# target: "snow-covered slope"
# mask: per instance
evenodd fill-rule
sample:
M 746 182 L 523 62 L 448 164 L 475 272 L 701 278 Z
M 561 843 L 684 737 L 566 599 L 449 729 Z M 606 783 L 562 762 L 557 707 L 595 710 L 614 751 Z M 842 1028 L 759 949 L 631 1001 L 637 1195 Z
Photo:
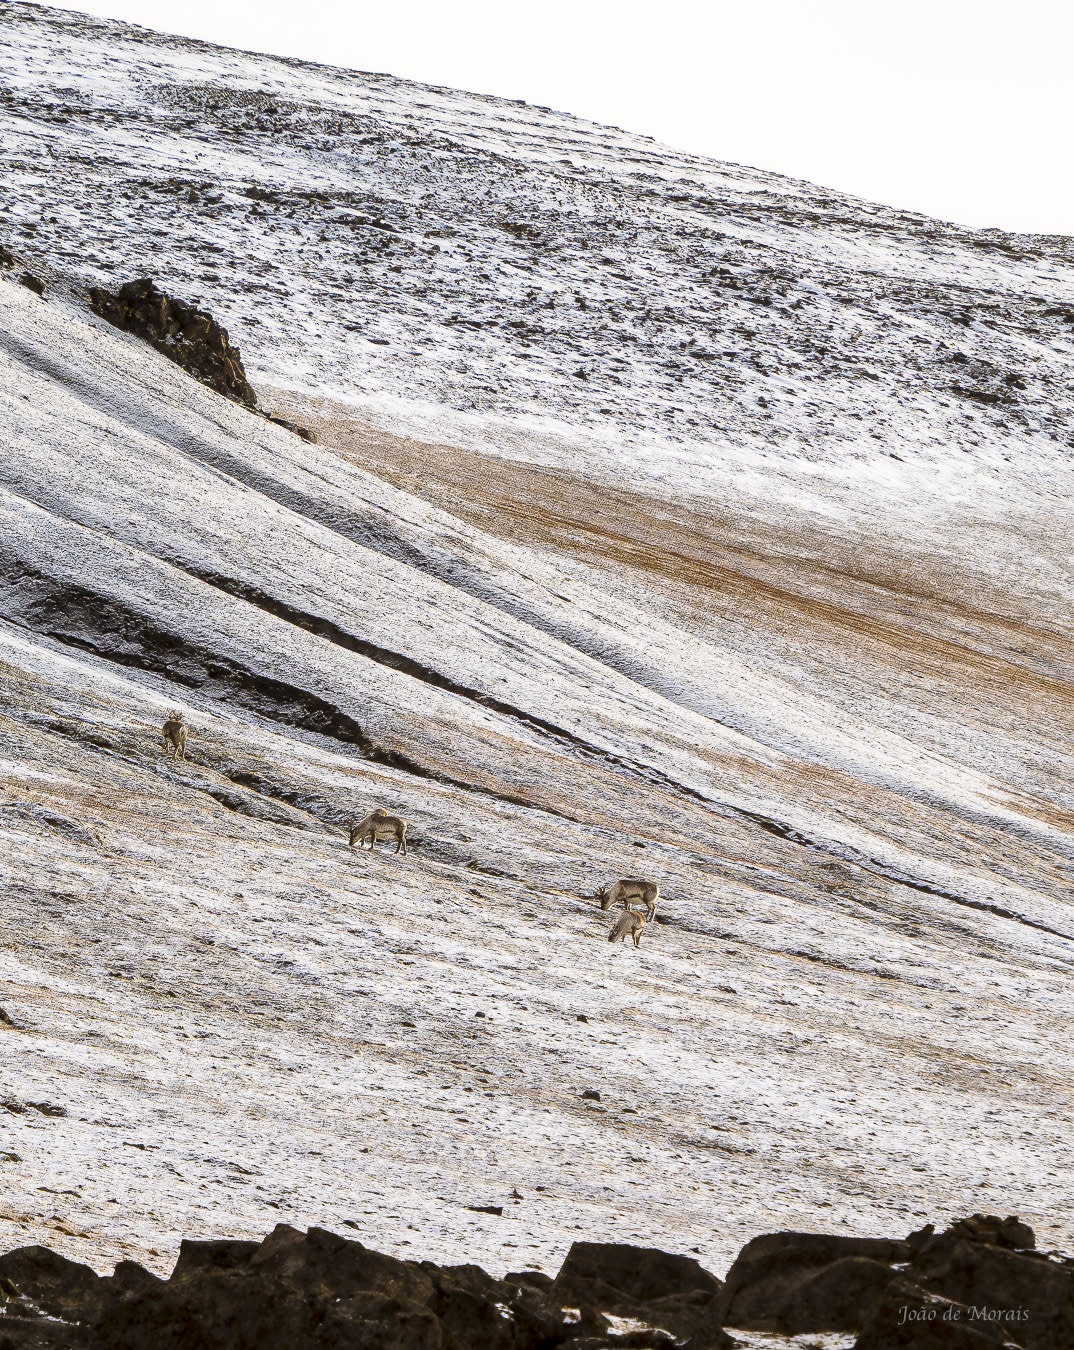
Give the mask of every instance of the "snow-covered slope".
M 1062 515 L 1070 499 L 1068 243 L 969 234 L 520 105 L 207 47 L 18 3 L 0 12 L 11 159 L 1 235 L 47 283 L 45 298 L 0 278 L 0 660 L 6 745 L 0 794 L 4 911 L 0 980 L 5 1195 L 0 1235 L 44 1237 L 99 1265 L 122 1252 L 164 1259 L 181 1233 L 259 1233 L 277 1219 L 355 1225 L 374 1247 L 506 1267 L 553 1264 L 572 1236 L 633 1236 L 725 1263 L 747 1237 L 774 1226 L 894 1231 L 966 1210 L 1020 1211 L 1047 1239 L 1069 1242 L 1072 908 L 1070 565 Z M 262 396 L 315 428 L 316 446 L 231 404 L 84 310 L 84 287 L 148 273 L 226 320 Z M 666 897 L 639 950 L 613 947 L 591 893 L 601 880 L 651 873 Z M 349 854 L 343 828 L 378 803 L 413 821 L 410 858 Z M 188 765 L 163 762 L 154 728 L 179 705 L 195 728 Z

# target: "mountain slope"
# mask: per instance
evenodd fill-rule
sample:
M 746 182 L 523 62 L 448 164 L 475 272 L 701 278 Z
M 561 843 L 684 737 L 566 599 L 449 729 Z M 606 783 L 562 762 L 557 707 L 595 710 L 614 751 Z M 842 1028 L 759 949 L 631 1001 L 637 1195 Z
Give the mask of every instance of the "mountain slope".
M 1066 1241 L 1072 959 L 1069 567 L 1059 513 L 1068 496 L 1065 320 L 1053 313 L 1070 271 L 1063 242 L 975 236 L 743 170 L 685 160 L 639 139 L 503 102 L 209 48 L 30 5 L 3 12 L 16 173 L 5 229 L 46 285 L 45 298 L 0 277 L 0 628 L 6 758 L 0 804 L 6 913 L 0 971 L 10 1145 L 1 1225 L 91 1258 L 165 1255 L 177 1232 L 259 1233 L 274 1219 L 356 1225 L 373 1246 L 425 1255 L 551 1267 L 572 1235 L 632 1237 L 702 1252 L 717 1267 L 761 1228 L 818 1226 L 821 1209 L 860 1233 L 974 1209 L 1019 1210 L 1050 1241 Z M 158 354 L 86 312 L 85 287 L 144 272 L 227 320 L 259 391 L 318 432 L 313 446 L 201 387 Z M 835 315 L 840 285 L 850 291 L 857 353 L 811 367 L 830 425 L 770 407 L 776 353 L 816 343 L 816 310 Z M 639 950 L 608 946 L 595 885 L 637 871 L 658 877 L 665 899 Z M 412 820 L 411 857 L 350 854 L 343 829 L 379 803 Z M 710 224 L 715 208 L 751 279 L 699 300 L 692 251 L 732 248 Z M 936 382 L 956 335 L 992 403 L 935 391 L 912 352 L 925 333 Z M 709 310 L 736 335 L 727 367 L 689 354 L 688 320 Z M 155 729 L 173 706 L 193 725 L 190 764 L 164 761 Z M 343 220 L 357 185 L 423 229 Z M 529 290 L 550 281 L 584 303 L 537 330 Z M 610 266 L 629 300 L 663 316 L 615 327 Z M 469 253 L 433 297 L 418 304 L 419 272 Z M 1024 390 L 995 380 L 1015 347 L 1037 372 Z M 755 291 L 778 251 L 795 276 Z M 697 426 L 673 431 L 668 398 L 682 399 Z

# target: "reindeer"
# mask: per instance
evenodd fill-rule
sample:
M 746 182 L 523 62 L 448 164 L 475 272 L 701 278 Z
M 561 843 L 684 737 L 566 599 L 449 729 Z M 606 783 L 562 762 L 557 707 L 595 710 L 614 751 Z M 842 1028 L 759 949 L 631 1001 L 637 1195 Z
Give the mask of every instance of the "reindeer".
M 406 840 L 407 822 L 399 817 L 390 815 L 382 808 L 378 807 L 350 830 L 349 846 L 362 848 L 366 839 L 370 840 L 369 849 L 373 851 L 377 839 L 393 838 L 396 840 L 395 854 L 407 855 Z
M 646 924 L 646 918 L 641 912 L 633 910 L 628 905 L 613 927 L 609 935 L 608 942 L 619 940 L 625 941 L 626 936 L 630 935 L 636 948 L 640 946 L 640 938 Z
M 659 897 L 659 887 L 657 883 L 635 878 L 618 880 L 600 888 L 596 894 L 602 910 L 606 910 L 621 901 L 625 910 L 630 908 L 629 901 L 635 899 L 640 900 L 646 907 L 648 920 L 652 921 L 655 915 L 656 902 Z
M 188 728 L 184 721 L 184 716 L 182 712 L 177 710 L 171 710 L 162 728 L 162 743 L 164 751 L 174 758 L 186 760 L 186 745 L 188 733 Z

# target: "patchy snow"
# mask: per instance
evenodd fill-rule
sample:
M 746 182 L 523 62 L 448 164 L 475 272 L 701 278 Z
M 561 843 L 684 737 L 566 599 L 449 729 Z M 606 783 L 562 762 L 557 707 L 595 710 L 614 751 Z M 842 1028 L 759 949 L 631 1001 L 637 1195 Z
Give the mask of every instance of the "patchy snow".
M 15 1025 L 0 1024 L 0 1239 L 47 1242 L 97 1266 L 124 1255 L 167 1269 L 180 1236 L 259 1235 L 277 1221 L 326 1225 L 398 1255 L 554 1271 L 573 1238 L 629 1240 L 690 1252 L 720 1274 L 746 1239 L 777 1227 L 892 1235 L 977 1210 L 1022 1214 L 1048 1244 L 1070 1245 L 1074 817 L 1070 629 L 1070 261 L 1066 242 L 971 233 L 758 172 L 679 156 L 649 141 L 523 105 L 217 49 L 21 3 L 1 12 L 7 165 L 0 237 L 48 281 L 46 299 L 0 279 L 0 881 L 0 1001 Z M 313 446 L 223 400 L 83 310 L 83 286 L 146 273 L 227 321 L 260 391 L 318 432 Z M 609 944 L 596 884 L 633 873 L 657 878 L 664 899 L 638 950 Z M 344 828 L 379 803 L 411 820 L 411 856 L 349 852 Z M 164 760 L 157 728 L 174 706 L 191 722 L 190 762 Z

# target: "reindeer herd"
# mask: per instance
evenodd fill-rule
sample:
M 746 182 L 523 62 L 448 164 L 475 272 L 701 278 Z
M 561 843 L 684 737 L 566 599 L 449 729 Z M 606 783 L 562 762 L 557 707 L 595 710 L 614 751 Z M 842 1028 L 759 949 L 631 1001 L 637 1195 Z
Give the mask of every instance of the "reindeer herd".
M 639 947 L 641 935 L 647 923 L 654 919 L 659 892 L 657 883 L 637 878 L 623 878 L 601 887 L 594 896 L 603 912 L 621 903 L 624 911 L 610 930 L 608 941 L 613 943 L 631 938 L 635 947 Z M 349 831 L 349 846 L 364 849 L 367 839 L 371 853 L 379 840 L 395 841 L 394 853 L 407 856 L 406 838 L 407 822 L 399 816 L 392 815 L 378 806 Z M 188 729 L 181 711 L 170 711 L 161 731 L 164 752 L 171 758 L 185 760 Z M 637 901 L 644 907 L 645 913 L 633 908 L 631 901 Z

